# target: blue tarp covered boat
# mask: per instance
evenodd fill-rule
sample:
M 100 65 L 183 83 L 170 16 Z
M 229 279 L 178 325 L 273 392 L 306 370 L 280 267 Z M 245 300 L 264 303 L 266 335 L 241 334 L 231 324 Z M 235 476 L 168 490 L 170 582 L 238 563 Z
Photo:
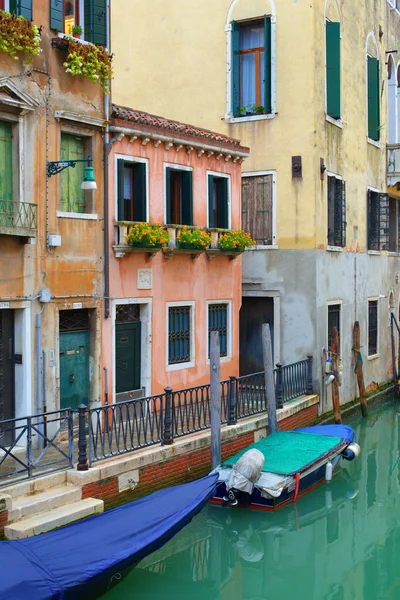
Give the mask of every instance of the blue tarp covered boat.
M 213 474 L 194 482 L 165 489 L 151 495 L 62 529 L 25 540 L 0 542 L 0 600 L 44 600 L 94 598 L 107 591 L 128 570 L 149 554 L 162 546 L 187 524 L 214 495 L 217 475 Z

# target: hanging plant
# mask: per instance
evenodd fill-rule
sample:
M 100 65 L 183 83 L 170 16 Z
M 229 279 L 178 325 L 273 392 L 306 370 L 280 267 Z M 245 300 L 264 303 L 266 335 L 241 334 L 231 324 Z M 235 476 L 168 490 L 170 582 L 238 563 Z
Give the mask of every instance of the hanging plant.
M 14 60 L 18 60 L 18 53 L 25 53 L 24 64 L 28 64 L 41 52 L 40 43 L 41 40 L 39 28 L 23 17 L 0 10 L 0 49 L 8 55 Z
M 112 75 L 112 55 L 108 53 L 103 46 L 88 44 L 84 44 L 72 38 L 68 38 L 68 56 L 63 64 L 67 73 L 75 76 L 78 75 L 85 77 L 94 83 L 99 83 L 106 94 L 108 91 L 108 82 Z

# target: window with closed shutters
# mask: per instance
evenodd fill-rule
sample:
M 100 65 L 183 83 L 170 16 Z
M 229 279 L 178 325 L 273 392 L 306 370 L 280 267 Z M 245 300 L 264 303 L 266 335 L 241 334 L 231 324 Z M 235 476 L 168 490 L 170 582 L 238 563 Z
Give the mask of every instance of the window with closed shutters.
M 371 140 L 378 141 L 380 140 L 380 97 L 379 88 L 380 90 L 379 81 L 380 77 L 379 73 L 380 71 L 378 59 L 370 56 L 367 56 L 367 89 L 368 111 L 367 117 L 368 119 L 368 136 Z
M 242 225 L 243 229 L 251 234 L 257 245 L 271 245 L 274 243 L 273 234 L 273 203 L 274 199 L 273 192 L 273 174 L 269 175 L 249 176 L 242 177 Z
M 341 77 L 340 68 L 341 64 L 340 57 L 340 22 L 334 22 L 326 21 L 326 72 L 327 114 L 334 119 L 340 119 L 341 115 Z

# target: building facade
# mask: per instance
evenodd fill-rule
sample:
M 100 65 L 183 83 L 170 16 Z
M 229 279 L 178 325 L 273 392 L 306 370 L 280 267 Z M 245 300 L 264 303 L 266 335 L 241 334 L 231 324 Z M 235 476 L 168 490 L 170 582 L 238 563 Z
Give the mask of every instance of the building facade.
M 339 328 L 343 383 L 340 393 L 342 403 L 358 395 L 354 373 L 353 344 L 353 323 L 359 320 L 366 385 L 372 387 L 391 378 L 390 312 L 399 313 L 399 183 L 398 150 L 399 138 L 398 43 L 400 36 L 400 7 L 392 0 L 341 3 L 335 0 L 320 0 L 312 4 L 279 0 L 222 0 L 217 3 L 180 0 L 169 4 L 155 0 L 151 14 L 138 5 L 125 1 L 122 11 L 112 11 L 112 49 L 116 56 L 116 73 L 113 85 L 113 101 L 157 113 L 161 108 L 168 118 L 178 118 L 240 139 L 252 152 L 243 165 L 242 226 L 248 229 L 258 245 L 245 253 L 243 261 L 242 300 L 240 331 L 241 373 L 261 369 L 261 322 L 270 322 L 273 331 L 275 360 L 286 364 L 313 353 L 315 385 L 323 391 L 322 407 L 325 411 L 331 407 L 330 391 L 324 385 L 323 351 L 329 349 L 331 326 Z M 130 36 L 131 23 L 136 23 L 129 53 L 124 52 L 123 43 Z M 143 60 L 131 62 L 131 53 L 141 54 Z

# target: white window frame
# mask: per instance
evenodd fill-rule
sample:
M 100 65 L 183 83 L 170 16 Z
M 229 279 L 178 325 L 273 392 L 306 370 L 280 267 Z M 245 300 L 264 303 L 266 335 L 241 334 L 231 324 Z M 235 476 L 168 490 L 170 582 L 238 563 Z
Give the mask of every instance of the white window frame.
M 127 162 L 136 163 L 141 163 L 146 165 L 146 216 L 147 218 L 145 222 L 150 222 L 150 211 L 149 192 L 150 188 L 149 183 L 149 158 L 137 157 L 132 155 L 118 154 L 120 153 L 114 155 L 114 175 L 115 173 L 114 182 L 114 211 L 115 223 L 118 219 L 118 160 L 121 159 Z
M 85 26 L 84 19 L 84 0 L 79 0 L 79 21 L 78 25 L 82 28 L 82 33 L 80 37 L 78 38 L 73 38 L 78 41 L 83 42 L 82 43 L 91 45 L 92 43 L 85 40 L 84 37 Z M 57 32 L 57 37 L 61 38 L 70 37 L 70 34 L 67 34 L 63 32 Z M 5 2 L 9 2 L 9 0 L 5 0 Z M 62 0 L 62 5 L 64 2 L 64 0 Z M 61 9 L 64 10 L 64 7 Z
M 232 51 L 232 19 L 231 17 L 234 6 L 238 0 L 233 0 L 228 12 L 227 21 L 225 26 L 227 54 L 226 65 L 226 107 L 225 120 L 229 123 L 255 121 L 270 119 L 275 118 L 277 113 L 276 96 L 276 22 L 275 9 L 272 1 L 270 0 L 272 11 L 270 16 L 271 26 L 271 113 L 267 114 L 238 117 L 233 117 L 232 102 L 232 59 L 231 55 Z
M 228 196 L 227 200 L 228 206 L 228 229 L 231 229 L 232 225 L 231 224 L 231 175 L 215 171 L 207 170 L 206 173 L 206 185 L 207 193 L 206 191 L 207 203 L 207 228 L 209 228 L 209 221 L 210 223 L 209 214 L 209 190 L 208 179 L 209 175 L 216 177 L 228 179 Z
M 277 193 L 276 191 L 277 175 L 275 170 L 266 170 L 262 171 L 242 172 L 241 178 L 250 177 L 268 175 L 272 175 L 273 184 L 272 187 L 272 245 L 256 245 L 251 247 L 251 251 L 252 250 L 278 249 L 278 245 L 276 239 L 277 232 L 276 230 L 277 226 L 276 219 L 276 203 Z
M 166 360 L 166 371 L 175 371 L 183 369 L 187 369 L 195 366 L 196 362 L 195 349 L 195 324 L 196 310 L 195 312 L 196 305 L 195 301 L 181 301 L 177 302 L 167 302 L 166 305 Z M 169 309 L 175 307 L 190 307 L 190 361 L 185 362 L 185 363 L 169 364 L 169 356 L 168 352 L 169 344 Z
M 220 357 L 220 363 L 232 361 L 232 300 L 221 300 L 217 299 L 215 300 L 210 300 L 206 301 L 206 361 L 208 365 L 210 361 L 208 347 L 209 349 L 209 343 L 208 339 L 209 333 L 209 305 L 227 305 L 227 356 Z
M 340 62 L 340 115 L 341 115 L 340 119 L 335 119 L 328 115 L 327 110 L 327 101 L 328 97 L 327 90 L 327 78 L 326 74 L 327 70 L 326 56 L 327 52 L 326 41 L 326 24 L 328 21 L 331 22 L 326 16 L 326 11 L 327 1 L 325 4 L 324 27 L 324 57 L 325 79 L 325 117 L 328 122 L 336 126 L 341 129 L 343 128 L 342 119 L 343 104 L 342 91 L 343 88 L 342 83 L 342 68 L 341 70 L 342 59 Z M 342 50 L 342 29 L 340 26 L 340 40 L 341 46 L 340 50 Z M 338 11 L 338 21 L 341 26 L 339 10 Z
M 372 360 L 376 359 L 380 357 L 380 353 L 379 349 L 380 345 L 379 324 L 380 324 L 379 311 L 379 296 L 368 296 L 367 303 L 367 355 L 368 360 Z M 369 303 L 377 301 L 377 351 L 374 355 L 369 355 Z
M 326 338 L 327 342 L 327 346 L 328 348 L 329 330 L 328 307 L 333 306 L 340 305 L 340 321 L 339 344 L 339 355 L 341 358 L 342 354 L 342 346 L 343 340 L 342 342 L 343 334 L 343 300 L 337 299 L 335 300 L 331 300 L 326 303 L 327 309 L 326 316 L 327 314 L 327 325 L 326 323 L 327 331 L 327 336 Z
M 343 252 L 345 248 L 338 246 L 334 246 L 328 245 L 328 217 L 329 213 L 328 200 L 328 179 L 326 179 L 326 247 L 327 251 L 339 252 Z M 339 180 L 343 181 L 343 177 L 339 175 L 330 171 L 326 171 L 326 177 L 334 177 Z M 347 211 L 347 202 L 346 204 L 346 213 Z
M 164 203 L 164 225 L 168 225 L 166 217 L 167 217 L 167 197 L 166 174 L 166 169 L 169 168 L 180 171 L 191 171 L 193 174 L 193 167 L 187 165 L 183 165 L 175 163 L 170 163 L 164 162 Z M 192 176 L 192 196 L 193 220 L 194 218 L 194 182 Z M 178 224 L 169 224 L 172 225 L 180 225 Z

